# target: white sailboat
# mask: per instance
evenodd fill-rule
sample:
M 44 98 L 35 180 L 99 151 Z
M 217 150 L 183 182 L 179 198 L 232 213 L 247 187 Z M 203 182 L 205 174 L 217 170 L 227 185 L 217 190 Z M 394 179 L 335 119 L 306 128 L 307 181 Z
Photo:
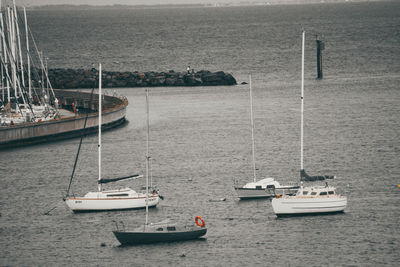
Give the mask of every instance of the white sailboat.
M 59 116 L 58 101 L 51 86 L 45 64 L 42 56 L 38 56 L 38 60 L 39 68 L 35 68 L 34 53 L 30 52 L 29 31 L 25 7 L 23 11 L 26 44 L 23 43 L 22 28 L 19 24 L 20 19 L 14 0 L 12 6 L 3 8 L 0 1 L 0 72 L 1 79 L 0 84 L 0 126 L 11 126 L 26 123 L 47 121 L 55 119 Z M 36 76 L 38 76 L 37 70 L 41 70 L 42 74 L 42 79 L 36 77 L 42 88 L 32 88 L 31 63 L 34 68 Z M 36 54 L 40 54 L 37 48 L 32 33 L 31 37 L 35 46 Z M 27 64 L 23 63 L 26 58 Z M 27 75 L 27 80 L 25 77 L 25 72 Z
M 101 136 L 102 114 L 102 95 L 101 91 L 102 87 L 102 73 L 101 64 L 99 64 L 99 101 L 98 146 L 98 191 L 94 192 L 89 192 L 82 197 L 69 196 L 69 188 L 65 199 L 64 199 L 68 207 L 74 212 L 98 211 L 142 208 L 156 206 L 159 202 L 160 197 L 155 189 L 151 194 L 147 190 L 146 193 L 137 192 L 131 188 L 127 188 L 112 190 L 102 190 L 102 184 L 133 178 L 138 178 L 143 176 L 136 175 L 132 175 L 124 177 L 112 178 L 108 179 L 102 178 L 101 171 Z M 75 165 L 71 178 L 72 181 L 75 168 Z M 79 147 L 76 159 L 78 158 L 80 146 Z
M 256 171 L 255 156 L 255 150 L 254 127 L 253 109 L 252 86 L 251 75 L 249 75 L 249 89 L 250 105 L 252 145 L 253 181 L 248 183 L 243 186 L 235 186 L 234 188 L 237 194 L 240 199 L 263 198 L 267 198 L 275 196 L 277 191 L 279 192 L 281 191 L 287 194 L 291 194 L 296 192 L 299 186 L 295 185 L 282 185 L 277 181 L 273 178 L 269 177 L 257 181 Z
M 123 226 L 123 229 L 116 229 L 113 233 L 118 240 L 123 245 L 127 245 L 148 244 L 162 242 L 182 241 L 196 239 L 205 235 L 207 231 L 204 220 L 199 215 L 195 219 L 196 224 L 188 225 L 183 225 L 176 223 L 172 223 L 167 220 L 157 223 L 149 223 L 148 216 L 148 208 L 150 204 L 149 194 L 147 194 L 146 201 L 146 207 L 145 224 L 131 231 L 127 230 Z M 146 168 L 146 188 L 148 191 L 149 185 L 149 118 L 148 89 L 146 89 L 146 99 L 147 121 L 147 137 Z
M 278 216 L 287 216 L 313 214 L 326 214 L 339 212 L 343 212 L 347 204 L 347 198 L 338 194 L 335 187 L 329 186 L 328 186 L 327 182 L 325 186 L 303 186 L 303 183 L 295 196 L 284 196 L 272 199 L 272 206 L 274 213 Z M 305 33 L 303 30 L 302 35 L 302 57 L 301 90 L 301 164 L 300 177 L 302 181 L 319 181 L 327 179 L 333 179 L 335 176 L 309 176 L 305 171 L 303 165 L 303 131 L 304 125 L 303 121 L 304 105 L 304 57 Z

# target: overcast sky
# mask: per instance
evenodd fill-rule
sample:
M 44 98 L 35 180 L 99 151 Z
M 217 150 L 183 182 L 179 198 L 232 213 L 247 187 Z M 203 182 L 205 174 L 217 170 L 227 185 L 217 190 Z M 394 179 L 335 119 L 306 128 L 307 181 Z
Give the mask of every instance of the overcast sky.
M 111 5 L 115 4 L 132 5 L 140 5 L 145 4 L 149 5 L 158 4 L 185 4 L 208 3 L 228 3 L 251 2 L 261 2 L 282 3 L 286 3 L 311 2 L 309 1 L 315 2 L 319 0 L 16 0 L 16 3 L 24 6 L 47 5 L 67 4 L 80 5 L 84 4 L 87 5 Z M 8 3 L 12 3 L 12 0 L 2 0 L 3 4 Z M 336 1 L 346 1 L 344 0 L 333 0 Z M 370 0 L 363 0 L 368 1 Z M 355 1 L 361 1 L 357 0 Z
M 115 4 L 132 5 L 142 5 L 165 4 L 185 4 L 208 3 L 213 3 L 217 2 L 222 3 L 238 3 L 244 0 L 16 0 L 17 4 L 19 2 L 25 5 L 29 4 L 30 5 L 46 5 L 65 4 L 69 4 L 80 5 L 84 4 L 91 5 L 111 5 Z M 263 0 L 255 0 L 258 1 L 265 1 Z M 284 0 L 282 1 L 288 1 Z

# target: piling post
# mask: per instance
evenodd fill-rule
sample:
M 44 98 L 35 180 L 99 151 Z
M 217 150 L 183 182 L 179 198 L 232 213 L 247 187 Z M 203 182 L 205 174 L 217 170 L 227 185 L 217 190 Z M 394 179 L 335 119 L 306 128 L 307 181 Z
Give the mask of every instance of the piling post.
M 316 35 L 317 54 L 317 79 L 321 79 L 323 78 L 322 63 L 322 52 L 320 51 L 324 50 L 325 45 L 323 41 L 321 40 L 320 39 L 318 35 Z

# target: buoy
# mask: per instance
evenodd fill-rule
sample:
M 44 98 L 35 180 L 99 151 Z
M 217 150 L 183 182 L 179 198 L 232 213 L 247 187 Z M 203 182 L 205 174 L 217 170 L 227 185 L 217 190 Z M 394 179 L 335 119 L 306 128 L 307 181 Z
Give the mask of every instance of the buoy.
M 201 227 L 204 227 L 205 225 L 205 221 L 201 218 L 203 217 L 197 216 L 196 215 L 195 220 L 196 224 Z
M 398 188 L 400 188 L 400 185 L 398 185 Z

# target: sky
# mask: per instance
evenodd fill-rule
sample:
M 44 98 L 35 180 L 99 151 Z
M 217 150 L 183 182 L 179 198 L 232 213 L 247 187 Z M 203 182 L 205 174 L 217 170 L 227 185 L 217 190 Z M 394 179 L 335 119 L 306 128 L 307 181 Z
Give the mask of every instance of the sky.
M 115 4 L 130 5 L 143 5 L 166 4 L 186 4 L 209 3 L 215 3 L 213 2 L 227 3 L 231 2 L 236 3 L 243 1 L 244 0 L 16 0 L 17 4 L 22 2 L 23 4 L 36 5 L 47 5 L 64 4 L 83 5 L 81 4 L 94 5 L 111 5 Z
M 311 1 L 309 0 L 16 0 L 17 4 L 26 6 L 49 5 L 67 4 L 78 5 L 112 5 L 116 4 L 127 5 L 144 5 L 167 4 L 181 4 L 216 3 L 229 3 L 252 2 L 256 2 L 260 3 L 264 2 L 279 3 L 297 3 L 302 2 L 306 3 Z M 3 4 L 5 3 L 12 2 L 11 0 L 2 0 Z M 315 0 L 312 1 L 315 2 Z M 335 1 L 341 1 L 337 0 Z

